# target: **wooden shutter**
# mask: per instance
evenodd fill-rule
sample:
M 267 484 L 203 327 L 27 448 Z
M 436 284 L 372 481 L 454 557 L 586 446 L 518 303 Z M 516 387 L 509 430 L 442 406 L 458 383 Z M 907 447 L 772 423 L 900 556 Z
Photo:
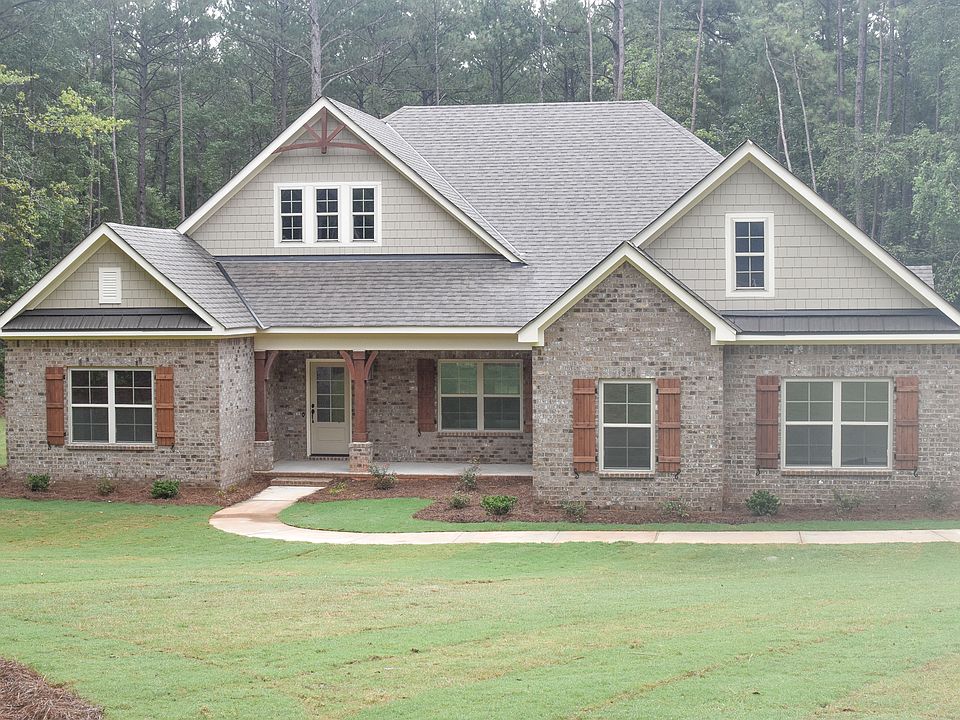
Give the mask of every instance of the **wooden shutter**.
M 435 359 L 424 358 L 417 361 L 418 418 L 418 432 L 435 432 L 437 428 L 437 364 Z
M 594 472 L 597 466 L 596 457 L 597 450 L 596 441 L 596 381 L 592 379 L 573 379 L 573 462 L 574 470 L 578 472 Z
M 919 445 L 919 380 L 917 376 L 901 376 L 895 378 L 895 469 L 914 470 L 918 469 Z
M 679 472 L 681 468 L 681 458 L 680 437 L 681 433 L 680 410 L 680 378 L 658 378 L 657 383 L 657 472 Z
M 532 370 L 532 357 L 528 356 L 523 359 L 522 373 L 523 413 L 523 432 L 528 433 L 532 432 L 533 426 L 533 393 Z
M 47 444 L 62 446 L 65 442 L 65 415 L 64 411 L 65 401 L 64 368 L 52 366 L 45 369 L 46 404 Z
M 755 449 L 756 465 L 757 469 L 775 469 L 779 467 L 780 454 L 779 447 L 780 376 L 758 376 L 756 380 L 756 445 Z
M 156 427 L 156 445 L 161 446 L 173 446 L 175 441 L 174 414 L 174 391 L 173 368 L 168 366 L 162 366 L 155 369 L 155 405 Z

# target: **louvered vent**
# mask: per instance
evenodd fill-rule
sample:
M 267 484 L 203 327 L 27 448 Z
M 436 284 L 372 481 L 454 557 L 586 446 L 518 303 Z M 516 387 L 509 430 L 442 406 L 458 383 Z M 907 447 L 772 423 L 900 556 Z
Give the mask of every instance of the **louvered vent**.
M 102 304 L 119 304 L 121 301 L 121 270 L 117 267 L 99 267 L 99 302 Z

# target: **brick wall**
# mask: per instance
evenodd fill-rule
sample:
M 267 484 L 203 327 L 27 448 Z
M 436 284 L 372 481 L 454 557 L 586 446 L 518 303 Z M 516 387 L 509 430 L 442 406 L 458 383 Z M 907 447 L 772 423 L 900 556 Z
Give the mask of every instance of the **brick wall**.
M 960 350 L 954 345 L 853 345 L 849 346 L 732 346 L 726 348 L 724 366 L 725 422 L 725 471 L 729 504 L 740 505 L 755 489 L 769 489 L 789 505 L 814 505 L 833 504 L 833 490 L 850 495 L 857 495 L 868 504 L 885 506 L 920 505 L 931 481 L 946 483 L 960 496 Z M 782 377 L 891 378 L 900 375 L 918 375 L 920 380 L 919 415 L 920 454 L 918 471 L 876 471 L 864 472 L 827 470 L 805 471 L 761 470 L 758 475 L 755 465 L 755 384 L 757 375 L 778 375 Z
M 522 433 L 417 433 L 416 360 L 424 357 L 441 359 L 464 358 L 520 358 L 523 354 L 510 352 L 382 351 L 372 367 L 368 385 L 368 430 L 376 461 L 385 463 L 401 461 L 444 462 L 529 463 L 531 456 L 531 435 Z M 338 358 L 337 352 L 317 352 L 282 351 L 275 362 L 269 388 L 269 419 L 270 437 L 275 443 L 276 459 L 300 459 L 306 456 L 306 360 Z
M 245 356 L 253 352 L 250 339 L 217 341 L 189 340 L 126 341 L 9 341 L 6 359 L 8 468 L 17 478 L 36 472 L 49 473 L 55 480 L 111 478 L 143 482 L 165 477 L 193 484 L 224 485 L 247 478 L 250 463 L 243 445 L 252 445 L 252 411 L 244 408 L 247 376 L 252 389 L 252 356 L 245 372 Z M 122 367 L 171 365 L 174 369 L 175 446 L 146 449 L 51 447 L 46 443 L 45 366 L 90 366 Z M 222 399 L 225 424 L 221 418 L 221 386 L 229 389 Z M 221 447 L 227 459 L 221 461 Z
M 563 500 L 580 500 L 599 505 L 612 504 L 647 508 L 673 498 L 703 509 L 720 509 L 722 497 L 722 460 L 723 426 L 722 389 L 723 356 L 720 346 L 711 346 L 709 331 L 631 266 L 619 268 L 545 332 L 545 345 L 534 353 L 534 427 L 533 460 L 536 487 L 541 497 L 554 504 Z M 574 474 L 572 466 L 572 381 L 576 378 L 607 379 L 653 379 L 661 377 L 681 377 L 681 474 L 652 473 L 628 476 L 591 473 Z

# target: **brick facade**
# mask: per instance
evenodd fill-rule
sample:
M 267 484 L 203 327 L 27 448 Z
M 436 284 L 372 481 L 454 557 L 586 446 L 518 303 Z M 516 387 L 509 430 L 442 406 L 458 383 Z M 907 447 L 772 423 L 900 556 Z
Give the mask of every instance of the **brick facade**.
M 252 403 L 252 342 L 248 338 L 213 341 L 195 340 L 91 341 L 12 341 L 7 343 L 6 386 L 10 401 L 7 412 L 8 470 L 17 478 L 32 473 L 48 473 L 56 480 L 110 478 L 143 482 L 166 478 L 193 484 L 210 484 L 225 486 L 248 478 L 252 463 L 253 426 Z M 44 374 L 45 366 L 73 367 L 152 367 L 166 365 L 174 367 L 174 412 L 176 436 L 174 447 L 142 448 L 47 446 Z
M 522 352 L 381 351 L 372 367 L 368 383 L 367 414 L 369 438 L 373 445 L 373 460 L 380 463 L 407 461 L 441 462 L 530 463 L 532 442 L 530 433 L 418 432 L 416 366 L 418 358 L 453 359 L 522 358 Z M 270 438 L 274 441 L 276 460 L 306 458 L 306 364 L 308 359 L 328 359 L 340 357 L 336 352 L 281 351 L 273 367 L 268 392 Z
M 542 499 L 554 503 L 569 499 L 599 505 L 650 506 L 676 498 L 691 506 L 719 510 L 722 502 L 723 392 L 723 348 L 711 345 L 710 331 L 631 266 L 620 267 L 546 331 L 544 346 L 535 352 L 533 362 L 534 402 L 534 442 L 533 455 L 535 484 Z M 681 378 L 681 469 L 679 475 L 672 473 L 574 473 L 572 465 L 572 384 L 574 379 L 654 379 L 664 377 Z

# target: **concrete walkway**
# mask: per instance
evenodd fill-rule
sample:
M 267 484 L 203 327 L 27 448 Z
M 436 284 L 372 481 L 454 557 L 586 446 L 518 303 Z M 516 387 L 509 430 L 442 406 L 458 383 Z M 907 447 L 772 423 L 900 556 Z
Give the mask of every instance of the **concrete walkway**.
M 209 524 L 225 532 L 250 537 L 321 544 L 382 545 L 472 544 L 505 543 L 627 542 L 649 544 L 854 544 L 960 542 L 960 529 L 928 530 L 844 531 L 663 531 L 582 530 L 560 531 L 498 531 L 367 533 L 306 529 L 290 526 L 278 520 L 278 514 L 298 500 L 317 491 L 318 487 L 271 486 L 250 499 L 219 511 L 212 516 Z

